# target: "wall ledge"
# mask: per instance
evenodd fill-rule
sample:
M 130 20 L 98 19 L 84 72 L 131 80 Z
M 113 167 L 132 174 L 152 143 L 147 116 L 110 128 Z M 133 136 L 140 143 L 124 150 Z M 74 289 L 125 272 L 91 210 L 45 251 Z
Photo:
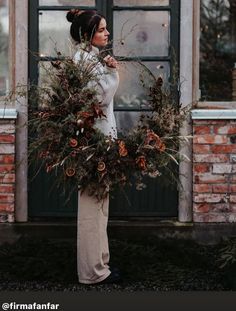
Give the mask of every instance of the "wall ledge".
M 0 119 L 16 119 L 17 117 L 17 113 L 16 109 L 12 108 L 0 108 Z
M 223 119 L 236 119 L 236 109 L 193 109 L 191 112 L 191 116 L 193 120 L 204 119 L 225 120 Z

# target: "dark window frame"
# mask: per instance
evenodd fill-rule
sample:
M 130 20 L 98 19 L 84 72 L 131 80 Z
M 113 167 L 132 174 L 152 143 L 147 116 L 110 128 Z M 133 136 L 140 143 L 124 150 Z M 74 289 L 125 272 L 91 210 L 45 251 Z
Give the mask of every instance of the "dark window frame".
M 177 67 L 177 72 L 179 72 L 179 48 L 180 18 L 180 0 L 170 0 L 170 4 L 167 6 L 134 6 L 130 7 L 122 6 L 113 6 L 113 0 L 101 1 L 103 0 L 95 0 L 95 7 L 87 6 L 80 6 L 80 10 L 89 9 L 96 9 L 102 13 L 106 17 L 109 30 L 111 33 L 111 40 L 113 36 L 113 11 L 120 11 L 124 10 L 137 11 L 166 11 L 170 12 L 170 44 L 168 56 L 161 57 L 157 56 L 153 57 L 139 57 L 138 59 L 142 61 L 165 61 L 170 63 L 170 81 L 172 81 L 174 67 L 173 60 L 175 60 Z M 73 8 L 79 8 L 76 6 L 39 6 L 39 0 L 29 0 L 29 72 L 29 82 L 36 85 L 38 81 L 38 61 L 49 61 L 56 58 L 52 57 L 34 57 L 39 54 L 39 11 L 45 10 L 46 11 L 67 11 Z M 125 108 L 115 108 L 115 111 L 147 111 L 151 109 Z M 124 61 L 134 61 L 138 58 L 130 57 L 121 58 Z

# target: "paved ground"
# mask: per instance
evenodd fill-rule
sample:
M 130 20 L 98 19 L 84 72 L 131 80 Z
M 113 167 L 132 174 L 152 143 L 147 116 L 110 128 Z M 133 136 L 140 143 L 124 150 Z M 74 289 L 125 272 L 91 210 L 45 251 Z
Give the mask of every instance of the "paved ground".
M 95 290 L 100 291 L 125 291 L 129 292 L 138 291 L 142 291 L 205 290 L 232 290 L 236 289 L 235 279 L 232 272 L 220 269 L 218 261 L 219 257 L 219 251 L 223 245 L 207 246 L 199 245 L 192 241 L 180 240 L 160 240 L 157 238 L 141 239 L 140 241 L 124 240 L 110 240 L 111 264 L 120 268 L 123 276 L 123 281 L 117 285 L 104 285 L 88 286 L 78 284 L 76 270 L 76 241 L 72 240 L 61 240 L 35 239 L 23 238 L 11 245 L 5 244 L 0 247 L 0 290 L 46 290 L 83 291 Z

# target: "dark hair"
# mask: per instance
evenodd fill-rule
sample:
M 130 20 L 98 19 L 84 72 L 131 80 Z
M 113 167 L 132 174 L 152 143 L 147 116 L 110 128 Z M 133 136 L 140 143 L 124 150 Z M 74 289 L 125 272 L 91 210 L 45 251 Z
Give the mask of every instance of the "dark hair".
M 70 30 L 71 37 L 78 43 L 80 43 L 83 41 L 90 41 L 93 37 L 99 26 L 101 19 L 105 17 L 101 15 L 101 14 L 94 10 L 87 10 L 83 11 L 77 10 L 71 10 L 67 13 L 66 17 L 68 21 L 72 23 Z

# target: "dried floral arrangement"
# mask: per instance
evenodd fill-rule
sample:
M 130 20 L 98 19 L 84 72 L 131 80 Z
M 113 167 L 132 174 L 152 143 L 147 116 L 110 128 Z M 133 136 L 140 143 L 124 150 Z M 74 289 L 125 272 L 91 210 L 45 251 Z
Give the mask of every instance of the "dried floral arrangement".
M 47 80 L 45 84 L 31 88 L 29 94 L 31 105 L 29 112 L 29 127 L 30 131 L 29 158 L 30 163 L 40 163 L 40 167 L 45 169 L 47 173 L 55 172 L 55 181 L 60 185 L 65 185 L 73 191 L 77 189 L 87 190 L 89 194 L 101 200 L 117 186 L 131 185 L 131 177 L 135 177 L 136 188 L 140 190 L 145 186 L 143 182 L 144 175 L 155 178 L 164 173 L 170 162 L 178 163 L 180 157 L 179 150 L 179 127 L 185 118 L 186 112 L 177 103 L 176 94 L 170 86 L 164 87 L 162 78 L 156 78 L 146 69 L 152 80 L 152 85 L 148 87 L 147 99 L 152 111 L 147 115 L 142 115 L 136 127 L 126 134 L 116 139 L 105 135 L 95 127 L 97 118 L 107 118 L 103 112 L 97 91 L 92 85 L 97 82 L 99 78 L 93 69 L 98 65 L 99 60 L 91 62 L 86 61 L 83 57 L 76 63 L 70 57 L 63 57 L 58 53 L 58 60 L 51 62 L 51 68 L 45 68 Z

